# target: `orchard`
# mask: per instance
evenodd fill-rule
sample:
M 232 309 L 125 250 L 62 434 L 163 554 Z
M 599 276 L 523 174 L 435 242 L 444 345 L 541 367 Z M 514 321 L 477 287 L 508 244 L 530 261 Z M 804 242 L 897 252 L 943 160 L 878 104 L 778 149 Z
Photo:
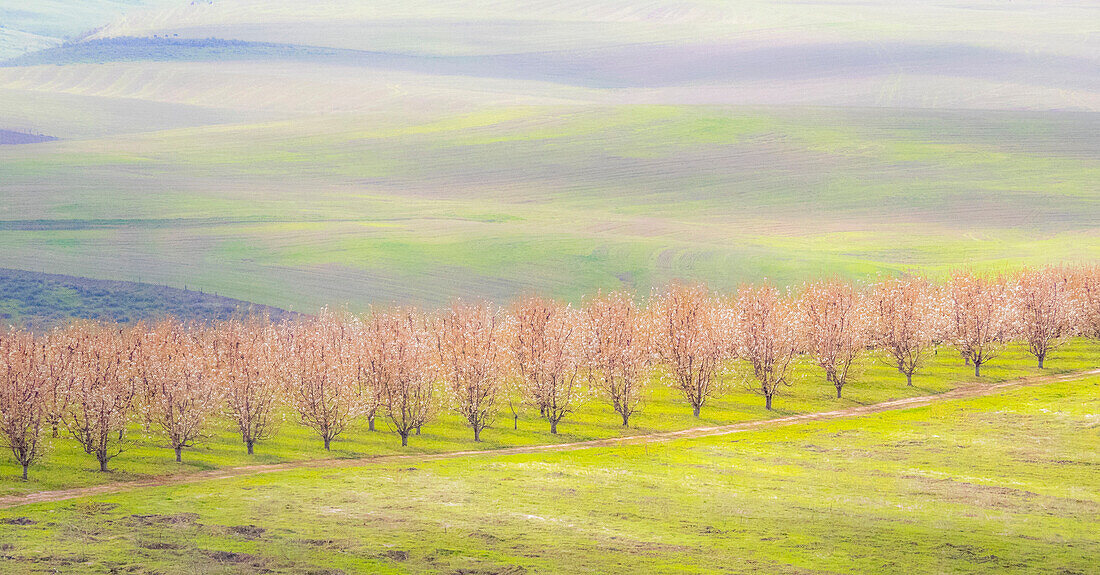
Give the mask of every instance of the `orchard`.
M 13 329 L 0 336 L 0 439 L 23 469 L 23 478 L 44 453 L 45 435 L 72 437 L 104 472 L 125 445 L 132 425 L 161 438 L 179 462 L 219 422 L 232 421 L 248 454 L 278 433 L 284 413 L 313 430 L 325 450 L 356 421 L 365 420 L 373 432 L 379 419 L 406 445 L 443 409 L 460 415 L 476 443 L 507 409 L 515 426 L 518 409 L 537 411 L 552 434 L 583 402 L 604 401 L 625 426 L 645 405 L 650 386 L 659 383 L 673 389 L 697 418 L 711 399 L 727 390 L 718 384 L 725 378 L 761 396 L 767 409 L 794 381 L 791 367 L 801 359 L 811 363 L 839 399 L 856 373 L 852 366 L 863 357 L 889 364 L 909 386 L 931 355 L 950 348 L 976 377 L 1011 343 L 1022 344 L 1042 369 L 1053 351 L 1071 337 L 1100 338 L 1100 266 L 1033 268 L 1006 275 L 955 274 L 941 284 L 913 275 L 860 284 L 831 279 L 785 289 L 769 284 L 746 285 L 733 294 L 716 293 L 699 284 L 675 284 L 644 299 L 631 292 L 598 293 L 576 306 L 540 297 L 522 298 L 503 308 L 488 302 L 457 302 L 438 312 L 401 308 L 359 315 L 325 309 L 315 315 L 277 323 L 253 316 L 207 324 L 170 319 L 126 325 L 80 321 L 44 334 Z

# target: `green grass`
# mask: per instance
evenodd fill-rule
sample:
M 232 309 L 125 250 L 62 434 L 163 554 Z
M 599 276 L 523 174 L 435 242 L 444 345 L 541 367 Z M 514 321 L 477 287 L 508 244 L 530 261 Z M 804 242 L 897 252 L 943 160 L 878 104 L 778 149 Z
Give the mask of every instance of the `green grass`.
M 211 2 L 161 8 L 157 2 L 51 0 L 0 13 L 8 28 L 44 34 L 47 23 L 100 25 L 122 11 L 122 17 L 66 50 L 109 61 L 113 46 L 134 44 L 133 59 L 158 44 L 263 42 L 393 54 L 394 63 L 341 65 L 299 61 L 293 53 L 259 50 L 249 62 L 220 59 L 204 48 L 173 61 L 3 67 L 0 71 L 0 127 L 59 137 L 49 144 L 0 147 L 0 267 L 199 288 L 250 301 L 304 311 L 346 303 L 355 310 L 381 303 L 443 304 L 455 297 L 487 297 L 501 302 L 530 291 L 575 301 L 597 289 L 632 288 L 644 293 L 683 277 L 727 289 L 764 277 L 785 284 L 828 275 L 864 278 L 915 270 L 938 276 L 962 265 L 1001 270 L 1023 265 L 1100 260 L 1097 94 L 1086 78 L 1096 51 L 1081 41 L 1095 15 L 1090 6 L 1048 5 L 1034 13 L 1014 7 L 927 6 L 878 0 L 856 6 L 825 0 L 794 4 L 683 0 L 642 3 L 460 2 Z M 774 75 L 723 76 L 742 67 L 732 55 L 778 58 Z M 852 66 L 831 67 L 833 49 L 866 45 Z M 18 230 L 22 222 L 71 219 L 72 229 Z M 782 71 L 805 59 L 821 58 L 821 71 Z M 111 228 L 88 228 L 89 220 L 128 222 Z
M 791 284 L 826 275 L 864 278 L 915 270 L 938 276 L 962 265 L 997 270 L 1056 261 L 1091 261 L 1100 257 L 1094 224 L 1100 213 L 1095 187 L 1100 167 L 1087 152 L 1095 115 L 1057 114 L 662 106 L 574 107 L 520 106 L 406 121 L 357 115 L 182 129 L 0 150 L 1 191 L 10 202 L 0 229 L 0 266 L 193 287 L 246 300 L 306 311 L 328 304 L 348 304 L 354 309 L 387 302 L 440 305 L 455 297 L 486 297 L 502 301 L 530 291 L 576 301 L 597 289 L 632 288 L 644 293 L 677 278 L 693 278 L 727 290 L 760 278 Z M 28 232 L 23 223 L 51 219 L 52 228 Z M 87 226 L 93 219 L 119 222 L 114 226 Z
M 55 569 L 77 573 L 254 573 L 269 570 L 288 573 L 989 573 L 1091 573 L 1100 558 L 1100 475 L 1096 474 L 1100 377 L 1019 389 L 1003 394 L 857 418 L 752 431 L 718 437 L 559 453 L 478 457 L 321 470 L 303 470 L 134 491 L 67 502 L 29 505 L 0 512 L 0 539 L 7 573 Z
M 331 452 L 325 452 L 315 432 L 297 423 L 293 413 L 286 413 L 278 436 L 257 446 L 254 457 L 247 456 L 231 422 L 217 417 L 210 425 L 210 436 L 196 448 L 185 450 L 182 465 L 175 463 L 171 449 L 154 433 L 143 433 L 140 424 L 131 424 L 127 449 L 111 463 L 112 472 L 104 474 L 93 471 L 98 465 L 93 457 L 84 453 L 70 437 L 51 438 L 48 455 L 31 469 L 29 482 L 19 480 L 20 469 L 8 454 L 0 454 L 0 496 L 190 473 L 222 467 L 307 460 L 321 458 L 357 458 L 396 453 L 434 453 L 579 441 L 764 419 L 778 416 L 825 411 L 901 398 L 940 393 L 976 380 L 951 349 L 945 349 L 914 377 L 914 387 L 906 387 L 902 376 L 876 358 L 866 357 L 857 367 L 853 381 L 844 388 L 844 399 L 836 400 L 834 387 L 824 381 L 819 369 L 804 362 L 800 367 L 793 386 L 782 389 L 771 413 L 763 408 L 763 398 L 748 391 L 734 373 L 725 375 L 723 392 L 706 404 L 699 419 L 692 417 L 690 408 L 679 395 L 655 379 L 649 399 L 641 412 L 634 416 L 628 429 L 621 428 L 621 419 L 597 396 L 587 399 L 559 425 L 559 436 L 550 435 L 547 423 L 529 409 L 522 408 L 517 430 L 513 429 L 507 403 L 492 429 L 484 433 L 482 444 L 472 443 L 471 434 L 457 415 L 445 411 L 423 428 L 422 435 L 410 438 L 410 448 L 402 449 L 396 435 L 388 432 L 384 419 L 378 420 L 378 432 L 367 431 L 365 421 L 359 421 L 333 443 Z M 1100 344 L 1090 340 L 1076 340 L 1056 352 L 1047 362 L 1048 369 L 1040 371 L 1023 349 L 1015 345 L 983 369 L 982 382 L 993 382 L 1042 373 L 1083 370 L 1097 366 Z

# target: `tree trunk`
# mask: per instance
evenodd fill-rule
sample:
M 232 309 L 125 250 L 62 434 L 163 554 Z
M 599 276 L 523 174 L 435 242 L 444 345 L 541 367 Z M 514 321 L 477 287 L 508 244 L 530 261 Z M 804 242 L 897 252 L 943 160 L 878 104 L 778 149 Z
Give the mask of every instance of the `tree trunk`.
M 474 435 L 474 441 L 476 442 L 480 442 L 480 432 L 481 430 L 476 426 L 473 427 Z
M 980 377 L 980 368 L 981 364 L 976 362 L 975 361 L 974 366 L 975 377 Z
M 837 384 L 839 385 L 834 386 L 836 387 L 837 399 L 841 399 L 842 395 L 842 385 Z
M 407 447 L 408 445 L 408 433 L 406 432 L 400 434 L 402 447 Z
M 906 373 L 907 380 L 907 384 L 910 388 L 911 387 L 913 386 L 912 379 L 912 373 Z
M 368 430 L 372 432 L 376 430 L 375 427 L 375 420 L 374 416 L 372 416 L 368 418 Z
M 124 437 L 124 428 L 120 429 L 119 430 L 118 435 L 118 439 L 119 441 L 123 441 Z
M 1044 366 L 1045 354 L 1042 354 L 1038 356 L 1038 366 L 1041 370 Z
M 52 425 L 52 437 L 54 438 L 58 438 L 59 436 L 59 430 L 58 425 L 55 421 Z
M 771 409 L 772 411 L 772 397 L 774 397 L 770 394 L 768 394 L 764 397 L 766 397 L 766 409 L 770 411 Z
M 105 453 L 97 453 L 97 458 L 100 464 L 100 472 L 108 472 L 108 460 Z
M 22 478 L 24 481 L 28 480 L 28 468 L 29 464 L 25 463 L 23 464 L 22 465 Z
M 696 418 L 700 417 L 701 405 L 699 404 L 693 404 L 693 414 Z
M 326 450 L 330 450 L 330 446 L 331 438 L 325 437 L 324 439 L 323 437 L 325 451 Z
M 176 447 L 175 450 L 176 462 L 181 464 L 182 460 L 182 447 Z
M 551 428 L 551 433 L 553 434 L 557 434 L 557 425 L 558 421 L 554 419 L 550 420 Z
M 415 435 L 420 436 L 421 434 L 421 427 L 419 426 L 418 425 L 415 429 Z
M 513 413 L 513 417 L 514 425 L 514 430 L 518 430 L 518 414 Z
M 629 426 L 629 414 L 623 413 L 622 416 L 622 427 L 625 427 L 624 428 Z
M 251 439 L 246 442 L 247 450 L 247 454 L 249 455 L 253 455 L 254 453 L 254 443 Z

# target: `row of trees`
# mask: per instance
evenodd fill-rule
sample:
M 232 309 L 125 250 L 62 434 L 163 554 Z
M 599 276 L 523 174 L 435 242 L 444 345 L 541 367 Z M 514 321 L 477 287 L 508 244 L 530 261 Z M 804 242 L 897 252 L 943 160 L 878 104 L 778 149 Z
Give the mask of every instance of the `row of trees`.
M 521 405 L 533 407 L 548 421 L 551 433 L 587 397 L 598 394 L 614 408 L 625 426 L 644 402 L 653 373 L 681 394 L 696 416 L 718 389 L 720 370 L 729 368 L 772 409 L 773 398 L 791 382 L 792 367 L 800 356 L 811 358 L 840 397 L 858 356 L 873 349 L 909 381 L 938 346 L 951 345 L 976 374 L 1012 340 L 1023 341 L 1041 368 L 1050 352 L 1072 335 L 1100 337 L 1100 267 L 1049 268 L 1002 276 L 955 275 L 943 285 L 911 276 L 860 286 L 832 279 L 784 292 L 769 284 L 746 286 L 730 297 L 714 293 L 700 285 L 674 285 L 642 305 L 632 293 L 599 294 L 577 307 L 538 297 L 523 298 L 504 310 L 487 303 L 457 303 L 431 315 L 410 307 L 360 316 L 330 311 L 279 323 L 251 317 L 208 324 L 167 321 L 129 326 L 82 322 L 41 335 L 15 330 L 0 337 L 0 434 L 25 471 L 41 455 L 43 430 L 66 431 L 107 470 L 108 462 L 123 450 L 127 425 L 135 420 L 164 437 L 178 459 L 208 431 L 210 420 L 221 413 L 235 422 L 248 453 L 275 433 L 286 406 L 319 435 L 326 447 L 360 417 L 374 430 L 377 419 L 384 418 L 403 444 L 441 409 L 452 409 L 466 420 L 476 442 L 507 405 L 516 426 Z

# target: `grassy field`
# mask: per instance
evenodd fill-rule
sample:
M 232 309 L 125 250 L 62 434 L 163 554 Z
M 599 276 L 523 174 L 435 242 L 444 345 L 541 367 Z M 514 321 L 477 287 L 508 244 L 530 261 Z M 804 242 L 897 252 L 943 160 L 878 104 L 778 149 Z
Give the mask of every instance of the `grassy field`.
M 534 292 L 576 302 L 600 289 L 628 288 L 644 295 L 677 279 L 704 281 L 720 291 L 763 279 L 790 285 L 829 275 L 861 280 L 916 271 L 938 278 L 959 267 L 994 272 L 1051 262 L 1100 262 L 1100 8 L 1087 2 L 752 0 L 376 0 L 0 0 L 0 268 L 23 270 L 0 279 L 0 320 L 164 312 L 193 300 L 180 293 L 111 280 L 184 288 L 303 312 L 345 304 L 354 312 L 401 302 L 435 307 L 457 297 L 499 301 Z M 1075 340 L 1050 357 L 1044 371 L 1017 345 L 985 367 L 980 381 L 946 348 L 906 388 L 902 375 L 866 356 L 841 400 L 815 367 L 803 364 L 772 412 L 730 372 L 700 417 L 655 378 L 651 398 L 626 430 L 609 407 L 591 397 L 551 435 L 545 422 L 525 408 L 514 430 L 507 407 L 476 446 L 458 416 L 444 411 L 403 449 L 382 419 L 375 433 L 359 421 L 327 451 L 288 411 L 278 434 L 249 457 L 227 418 L 215 417 L 208 438 L 176 463 L 164 440 L 132 423 L 126 448 L 105 473 L 67 437 L 55 438 L 26 483 L 9 456 L 0 453 L 0 499 L 53 490 L 111 488 L 113 494 L 0 509 L 0 573 L 441 573 L 450 575 L 548 573 L 1094 573 L 1100 564 L 1099 377 L 1036 385 L 994 395 L 847 419 L 757 429 L 723 436 L 557 452 L 457 456 L 456 451 L 560 444 L 832 411 L 1014 379 L 1097 368 L 1100 343 Z M 301 467 L 214 480 L 206 477 L 251 463 Z M 203 309 L 223 307 L 224 299 L 200 298 Z M 403 452 L 413 459 L 364 461 Z
M 865 278 L 915 269 L 936 275 L 963 264 L 1002 270 L 1023 263 L 1096 260 L 1100 255 L 1095 222 L 1100 214 L 1097 159 L 1089 153 L 1100 130 L 1095 115 L 861 111 L 660 107 L 498 109 L 408 125 L 359 117 L 181 129 L 100 139 L 0 149 L 6 205 L 0 230 L 0 265 L 200 288 L 233 297 L 301 310 L 346 303 L 360 309 L 371 303 L 406 302 L 436 305 L 458 296 L 482 296 L 504 301 L 521 292 L 536 291 L 575 300 L 594 289 L 628 287 L 644 292 L 680 277 L 698 278 L 724 290 L 763 276 L 786 284 L 831 274 Z
M 60 141 L 0 148 L 0 267 L 189 287 L 305 312 L 326 304 L 442 303 L 456 296 L 483 296 L 502 301 L 533 291 L 573 300 L 600 288 L 630 287 L 644 293 L 675 278 L 699 278 L 723 289 L 766 277 L 786 284 L 831 274 L 863 278 L 915 269 L 936 275 L 958 265 L 1000 270 L 1031 263 L 1098 260 L 1100 92 L 1089 6 L 1055 2 L 1041 9 L 984 2 L 901 6 L 894 2 L 785 4 L 690 1 L 556 3 L 543 0 L 430 2 L 272 1 L 142 2 L 112 21 L 122 3 L 102 1 L 70 13 L 97 30 L 79 42 L 9 60 L 0 67 L 0 130 L 60 137 Z M 26 31 L 64 9 L 60 0 L 18 15 Z
M 82 500 L 34 505 L 0 511 L 0 540 L 8 574 L 55 569 L 76 573 L 258 573 L 270 570 L 289 573 L 914 573 L 1090 573 L 1100 559 L 1100 484 L 1095 473 L 1100 377 L 1031 387 L 996 395 L 856 418 L 752 431 L 726 436 L 550 454 L 491 456 L 287 472 L 140 490 Z
M 423 428 L 422 435 L 410 438 L 410 448 L 403 449 L 383 418 L 378 419 L 378 432 L 370 432 L 361 420 L 333 443 L 331 452 L 325 452 L 315 432 L 297 423 L 295 413 L 286 412 L 278 436 L 257 446 L 255 456 L 248 457 L 231 421 L 218 418 L 210 424 L 210 436 L 196 448 L 185 450 L 182 465 L 175 462 L 171 449 L 154 433 L 145 433 L 136 422 L 128 432 L 130 441 L 123 453 L 111 462 L 112 473 L 104 474 L 91 471 L 99 465 L 66 436 L 51 440 L 48 455 L 32 469 L 30 481 L 19 480 L 21 470 L 7 454 L 0 455 L 0 496 L 181 475 L 220 468 L 252 464 L 269 464 L 325 458 L 346 459 L 405 453 L 436 453 L 582 441 L 765 419 L 780 416 L 827 411 L 909 397 L 941 393 L 973 382 L 995 382 L 1033 375 L 1094 369 L 1100 357 L 1100 344 L 1090 340 L 1076 340 L 1058 351 L 1047 363 L 1048 370 L 1037 370 L 1032 359 L 1021 347 L 1012 347 L 982 370 L 983 376 L 976 380 L 951 349 L 943 349 L 927 367 L 916 374 L 913 387 L 906 387 L 904 377 L 874 357 L 865 357 L 857 366 L 857 376 L 844 389 L 844 399 L 836 400 L 833 385 L 825 382 L 818 367 L 802 363 L 791 387 L 782 390 L 772 413 L 764 409 L 764 399 L 748 391 L 733 371 L 725 375 L 723 392 L 706 404 L 699 419 L 692 417 L 690 407 L 674 392 L 654 379 L 650 397 L 641 412 L 632 417 L 630 429 L 621 427 L 621 419 L 598 397 L 591 397 L 561 423 L 558 436 L 550 435 L 548 424 L 528 408 L 522 406 L 516 430 L 506 402 L 493 427 L 483 434 L 483 443 L 474 444 L 462 418 L 447 411 Z

